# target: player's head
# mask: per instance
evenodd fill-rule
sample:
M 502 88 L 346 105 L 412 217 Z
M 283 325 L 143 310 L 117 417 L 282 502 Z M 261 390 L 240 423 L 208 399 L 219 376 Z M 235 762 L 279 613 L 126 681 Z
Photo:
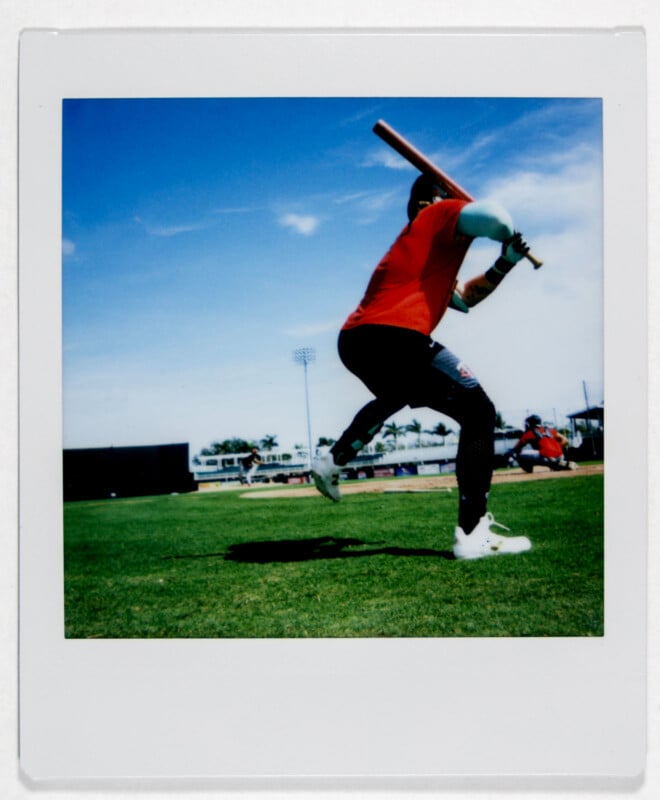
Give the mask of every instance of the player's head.
M 527 429 L 532 429 L 536 427 L 541 425 L 542 421 L 538 415 L 532 415 L 525 419 L 525 425 Z
M 407 215 L 411 223 L 421 209 L 433 203 L 436 199 L 441 198 L 440 188 L 432 177 L 422 174 L 413 182 L 407 207 Z

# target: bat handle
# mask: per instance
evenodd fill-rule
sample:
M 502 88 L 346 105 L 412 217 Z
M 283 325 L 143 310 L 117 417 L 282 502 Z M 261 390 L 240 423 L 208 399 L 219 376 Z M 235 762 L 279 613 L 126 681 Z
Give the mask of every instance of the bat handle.
M 540 268 L 543 264 L 543 262 L 538 259 L 530 252 L 528 252 L 525 257 L 533 264 L 534 268 L 535 269 L 536 269 Z

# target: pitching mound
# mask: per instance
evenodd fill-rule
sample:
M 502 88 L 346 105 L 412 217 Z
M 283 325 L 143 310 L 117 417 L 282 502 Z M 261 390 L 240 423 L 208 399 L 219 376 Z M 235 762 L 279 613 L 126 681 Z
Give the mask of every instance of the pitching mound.
M 341 484 L 342 495 L 364 493 L 410 493 L 451 492 L 457 485 L 455 475 L 418 476 L 384 479 L 369 479 Z M 603 464 L 580 466 L 576 471 L 552 471 L 548 468 L 538 466 L 531 475 L 518 468 L 510 469 L 494 473 L 492 484 L 549 479 L 568 479 L 576 476 L 596 474 L 601 474 L 605 471 Z M 296 498 L 320 495 L 314 486 L 307 485 L 302 487 L 246 491 L 241 497 L 252 499 Z

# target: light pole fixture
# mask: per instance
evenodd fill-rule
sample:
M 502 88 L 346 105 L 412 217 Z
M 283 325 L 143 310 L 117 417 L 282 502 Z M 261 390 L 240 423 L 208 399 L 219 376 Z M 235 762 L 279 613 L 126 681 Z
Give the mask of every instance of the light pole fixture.
M 303 365 L 304 371 L 305 397 L 308 442 L 309 454 L 309 468 L 311 471 L 312 461 L 312 440 L 311 433 L 310 410 L 307 371 L 308 365 L 314 362 L 316 358 L 316 353 L 313 347 L 300 347 L 295 349 L 293 354 L 295 362 Z

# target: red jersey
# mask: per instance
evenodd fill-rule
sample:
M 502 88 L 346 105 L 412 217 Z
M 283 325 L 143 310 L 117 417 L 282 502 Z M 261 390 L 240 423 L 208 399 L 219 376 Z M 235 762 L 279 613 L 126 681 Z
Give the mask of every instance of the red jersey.
M 424 208 L 409 226 L 404 228 L 390 249 L 377 266 L 370 280 L 365 294 L 358 307 L 344 323 L 344 330 L 367 324 L 381 324 L 411 329 L 429 336 L 446 311 L 456 285 L 456 278 L 472 239 L 456 233 L 456 226 L 461 209 L 468 203 L 462 200 L 444 200 Z
M 527 430 L 521 437 L 519 441 L 519 445 L 529 444 L 543 456 L 549 458 L 555 458 L 563 456 L 563 450 L 560 443 L 557 439 L 557 433 L 553 428 L 538 426 L 536 428 Z

